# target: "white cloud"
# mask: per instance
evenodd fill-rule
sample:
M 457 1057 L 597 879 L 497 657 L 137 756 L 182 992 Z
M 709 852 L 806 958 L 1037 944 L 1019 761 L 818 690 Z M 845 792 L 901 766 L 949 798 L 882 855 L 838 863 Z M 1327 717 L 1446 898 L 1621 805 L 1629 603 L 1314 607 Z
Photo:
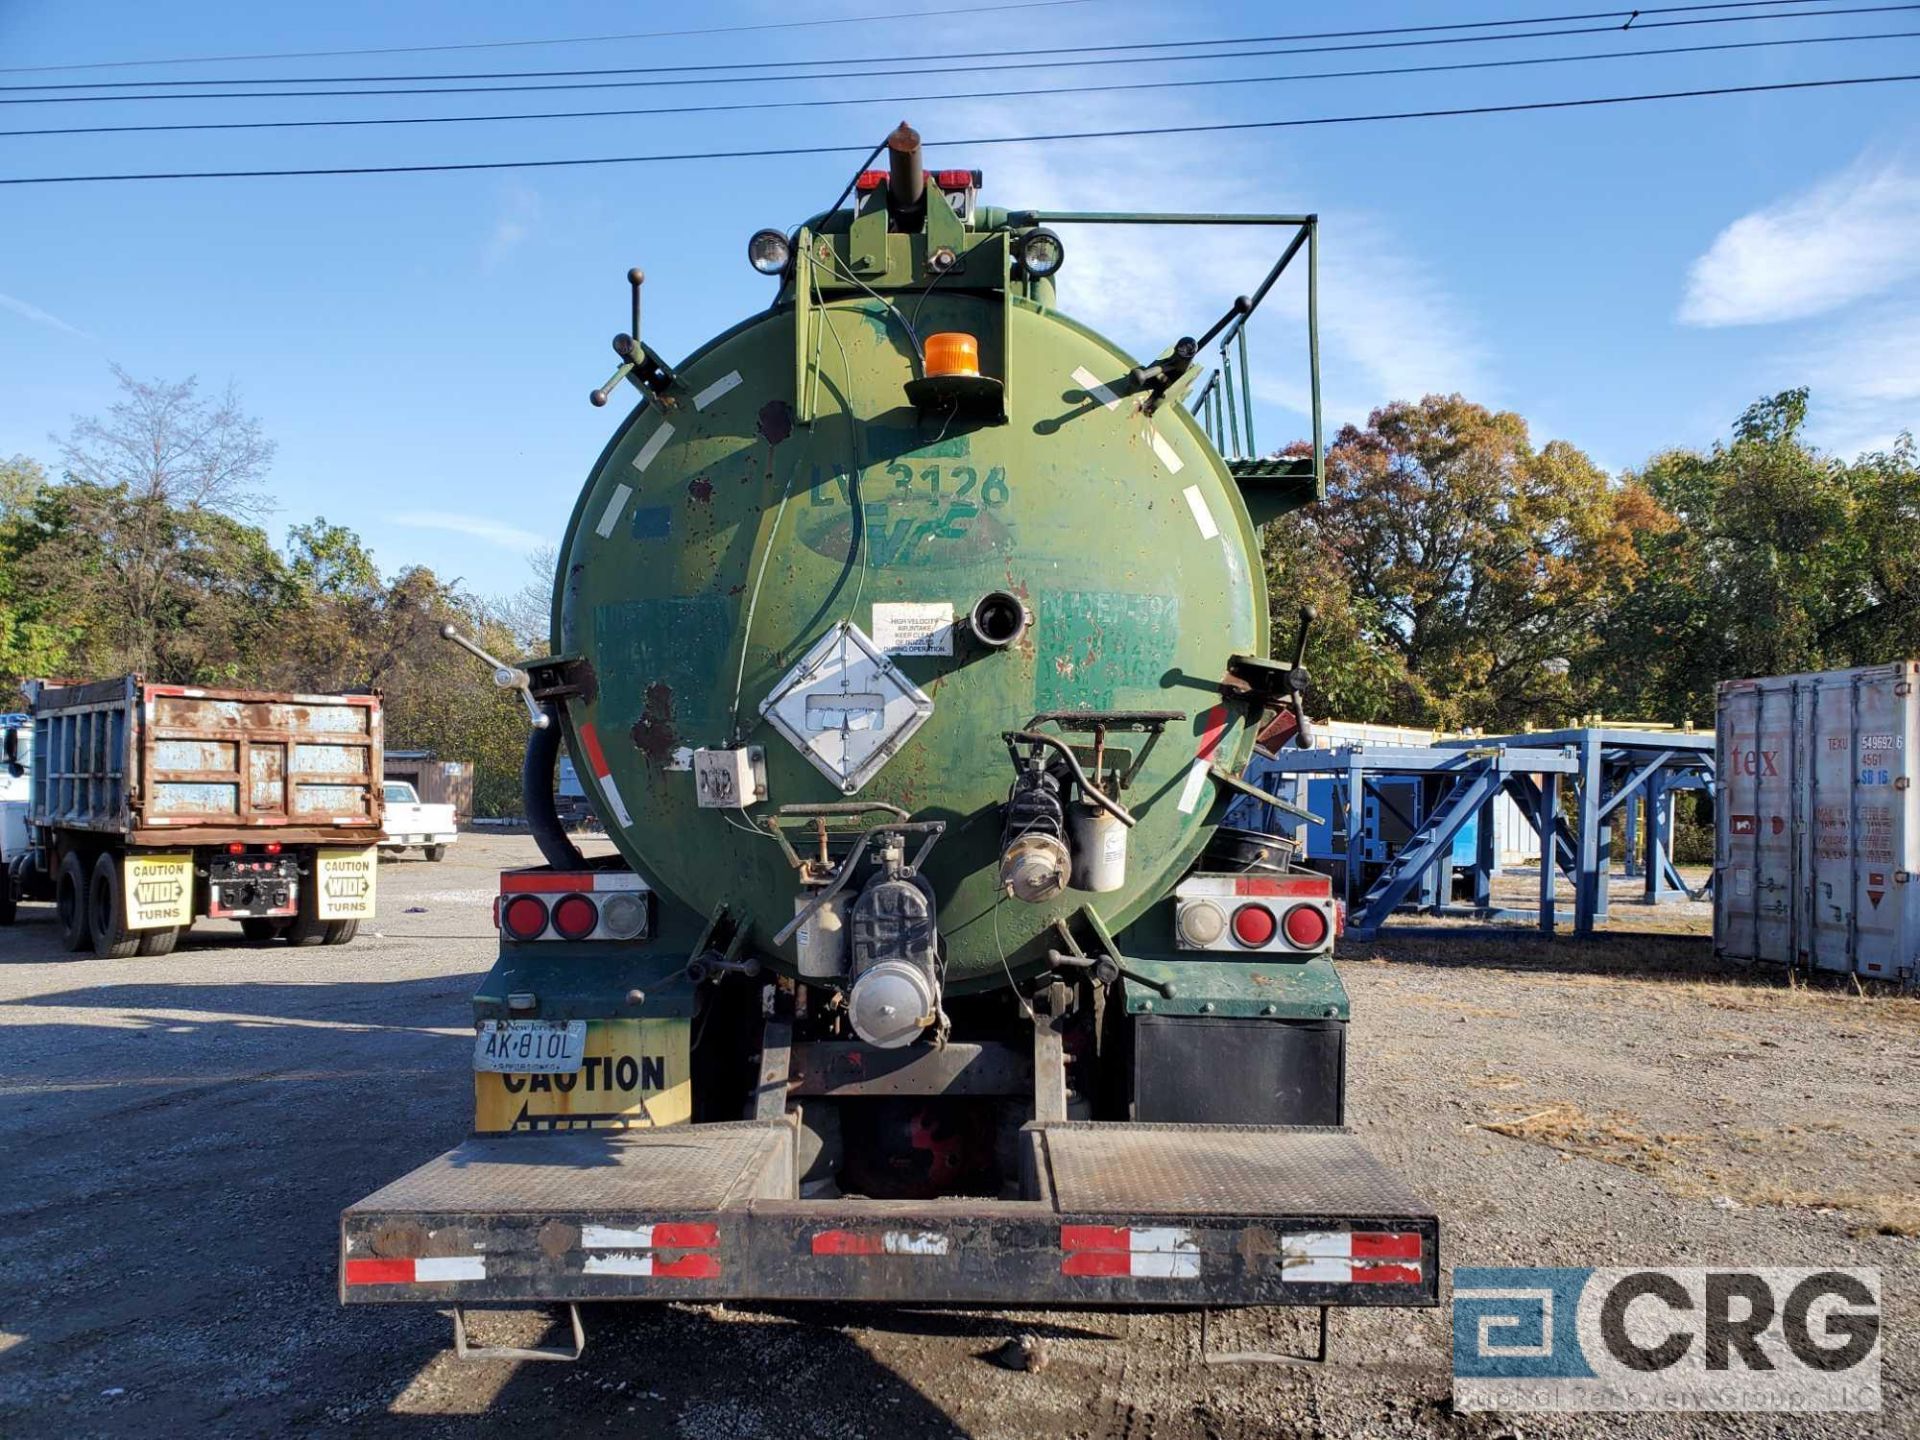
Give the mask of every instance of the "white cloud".
M 1733 221 L 1692 265 L 1678 317 L 1682 323 L 1707 327 L 1780 322 L 1820 315 L 1881 291 L 1920 272 L 1920 178 L 1903 164 L 1861 160 L 1809 189 Z
M 92 341 L 98 339 L 94 335 L 62 319 L 27 302 L 6 294 L 0 294 L 0 308 L 10 311 L 26 319 L 81 339 Z
M 1910 303 L 1885 309 L 1854 324 L 1835 328 L 1809 349 L 1796 352 L 1795 359 L 1807 369 L 1814 408 L 1810 423 L 1814 439 L 1836 454 L 1849 458 L 1864 452 L 1888 448 L 1900 432 L 1920 429 L 1920 304 Z
M 501 265 L 532 236 L 542 213 L 542 201 L 538 192 L 524 185 L 516 185 L 506 190 L 501 206 L 481 253 L 482 269 L 490 271 Z
M 388 516 L 390 523 L 411 528 L 441 531 L 466 536 L 510 549 L 525 552 L 551 543 L 551 537 L 504 523 L 457 512 L 437 511 L 410 511 Z

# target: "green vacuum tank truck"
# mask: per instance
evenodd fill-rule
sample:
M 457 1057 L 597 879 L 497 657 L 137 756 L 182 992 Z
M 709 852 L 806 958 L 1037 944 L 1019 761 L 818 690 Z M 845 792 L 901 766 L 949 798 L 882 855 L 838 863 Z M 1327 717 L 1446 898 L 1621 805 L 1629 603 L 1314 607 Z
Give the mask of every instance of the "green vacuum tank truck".
M 546 864 L 501 876 L 498 961 L 475 997 L 475 1135 L 343 1214 L 341 1292 L 347 1302 L 424 1302 L 461 1309 L 490 1303 L 742 1298 L 1111 1305 L 1434 1305 L 1438 1222 L 1343 1126 L 1348 1000 L 1329 960 L 1339 919 L 1326 876 L 1293 866 L 1287 836 L 1219 826 L 1253 746 L 1300 739 L 1305 618 L 1276 660 L 1257 528 L 1320 494 L 1320 441 L 1295 456 L 1225 460 L 1224 421 L 1241 428 L 1231 368 L 1200 388 L 1208 347 L 1244 368 L 1246 319 L 1303 250 L 1311 313 L 1314 217 L 1014 213 L 977 204 L 978 171 L 922 169 L 918 136 L 903 125 L 834 206 L 795 229 L 754 234 L 748 259 L 778 287 L 772 303 L 674 364 L 640 338 L 640 271 L 614 377 L 592 400 L 634 399 L 576 502 L 556 567 L 551 657 L 493 666 L 529 710 L 525 805 Z M 1143 364 L 1055 307 L 1065 247 L 1053 224 L 1273 224 L 1287 239 L 1267 279 L 1212 327 Z M 586 860 L 554 818 L 554 771 L 563 744 L 618 855 Z

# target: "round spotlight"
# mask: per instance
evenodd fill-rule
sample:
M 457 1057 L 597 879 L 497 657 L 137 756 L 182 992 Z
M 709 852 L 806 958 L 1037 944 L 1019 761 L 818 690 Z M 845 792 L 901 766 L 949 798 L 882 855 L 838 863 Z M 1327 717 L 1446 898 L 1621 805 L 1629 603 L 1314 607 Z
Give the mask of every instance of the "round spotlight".
M 1024 271 L 1031 277 L 1043 278 L 1053 275 L 1060 267 L 1064 259 L 1064 244 L 1057 234 L 1048 229 L 1038 228 L 1026 232 L 1015 243 L 1015 255 Z
M 641 935 L 647 924 L 646 896 L 639 892 L 612 892 L 601 903 L 601 923 L 611 936 L 618 939 L 630 939 Z
M 754 269 L 763 275 L 778 276 L 785 273 L 791 257 L 791 248 L 787 236 L 778 230 L 764 229 L 753 234 L 748 245 L 748 258 Z

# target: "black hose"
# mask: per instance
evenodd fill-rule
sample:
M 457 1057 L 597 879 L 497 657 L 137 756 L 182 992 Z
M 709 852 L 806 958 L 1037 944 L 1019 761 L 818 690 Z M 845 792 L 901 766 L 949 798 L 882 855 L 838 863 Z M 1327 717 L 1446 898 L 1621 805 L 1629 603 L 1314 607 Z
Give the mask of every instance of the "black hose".
M 566 831 L 558 815 L 555 799 L 555 771 L 561 740 L 559 717 L 551 705 L 543 707 L 549 720 L 545 726 L 531 730 L 524 755 L 522 774 L 523 811 L 533 837 L 547 863 L 557 870 L 574 870 L 586 867 L 586 859 Z

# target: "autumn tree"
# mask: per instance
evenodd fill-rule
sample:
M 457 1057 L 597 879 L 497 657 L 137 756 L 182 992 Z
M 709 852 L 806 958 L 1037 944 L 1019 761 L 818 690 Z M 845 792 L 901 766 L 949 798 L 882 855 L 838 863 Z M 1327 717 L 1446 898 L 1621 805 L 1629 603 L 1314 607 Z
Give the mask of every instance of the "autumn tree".
M 1363 667 L 1381 700 L 1373 717 L 1405 723 L 1511 729 L 1532 721 L 1561 722 L 1577 708 L 1597 623 L 1638 578 L 1643 564 L 1633 536 L 1658 520 L 1658 509 L 1638 486 L 1614 484 L 1582 451 L 1560 440 L 1535 449 L 1523 419 L 1448 395 L 1376 409 L 1365 428 L 1345 426 L 1328 451 L 1328 497 L 1308 518 L 1334 571 L 1345 580 L 1354 633 L 1376 653 Z

